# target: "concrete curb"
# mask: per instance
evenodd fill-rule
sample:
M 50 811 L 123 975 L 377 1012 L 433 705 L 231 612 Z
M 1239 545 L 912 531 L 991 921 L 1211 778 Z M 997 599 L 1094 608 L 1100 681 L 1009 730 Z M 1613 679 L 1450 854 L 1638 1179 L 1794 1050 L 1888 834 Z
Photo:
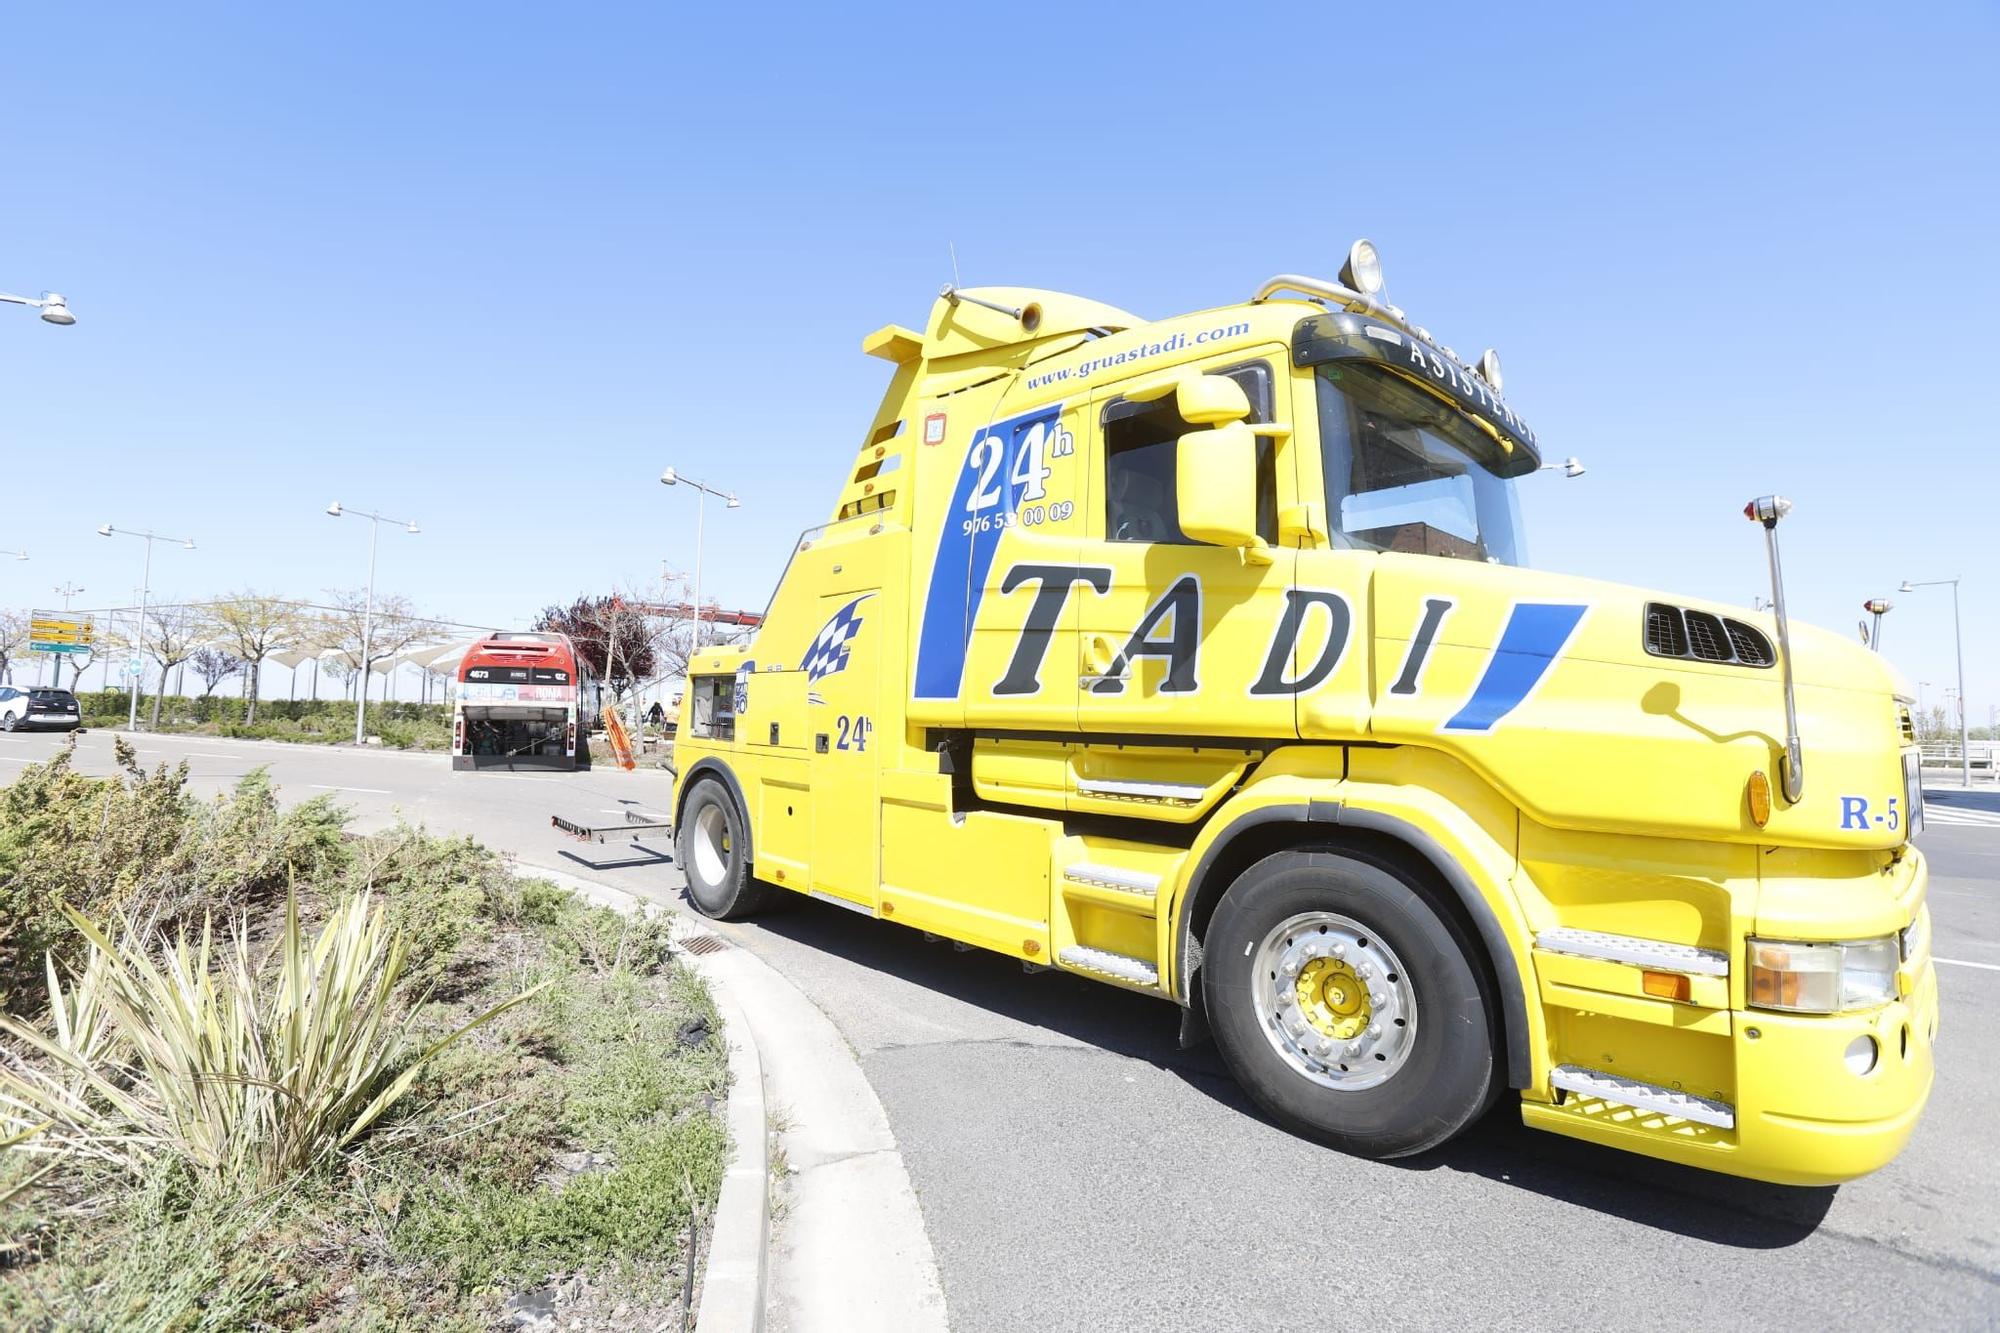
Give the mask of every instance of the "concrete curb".
M 749 1022 L 725 977 L 718 977 L 704 956 L 684 947 L 689 940 L 707 935 L 689 927 L 684 917 L 657 904 L 568 873 L 516 860 L 517 871 L 554 882 L 593 904 L 649 916 L 672 915 L 672 939 L 682 947 L 679 958 L 706 981 L 724 1028 L 731 1079 L 724 1117 L 731 1148 L 711 1226 L 695 1327 L 699 1333 L 761 1333 L 768 1296 L 770 1212 L 768 1117 L 761 1057 Z
M 516 860 L 520 873 L 547 877 L 597 904 L 673 917 L 672 937 L 715 995 L 726 1025 L 755 1051 L 765 1103 L 787 1119 L 779 1140 L 788 1160 L 785 1224 L 774 1236 L 767 1179 L 754 1179 L 750 1153 L 737 1158 L 730 1174 L 757 1188 L 758 1221 L 731 1220 L 727 1244 L 760 1244 L 761 1298 L 754 1311 L 798 1333 L 821 1329 L 894 1330 L 909 1333 L 946 1329 L 947 1311 L 936 1261 L 919 1203 L 884 1109 L 853 1050 L 830 1018 L 784 975 L 742 945 L 734 930 L 592 880 Z M 724 1215 L 732 1204 L 726 1177 L 709 1262 L 710 1279 L 750 1271 L 734 1249 L 725 1257 Z M 699 1308 L 703 1333 L 731 1333 L 759 1328 L 741 1313 L 711 1317 L 709 1293 Z M 750 1080 L 735 1080 L 729 1119 L 733 1139 L 744 1148 L 755 1129 L 738 1127 L 735 1090 Z M 754 1156 L 768 1170 L 765 1147 Z
M 740 1004 L 724 987 L 712 990 L 727 1036 L 731 1084 L 725 1117 L 732 1148 L 712 1223 L 695 1327 L 698 1333 L 760 1333 L 764 1323 L 770 1224 L 770 1202 L 767 1118 L 761 1058 Z

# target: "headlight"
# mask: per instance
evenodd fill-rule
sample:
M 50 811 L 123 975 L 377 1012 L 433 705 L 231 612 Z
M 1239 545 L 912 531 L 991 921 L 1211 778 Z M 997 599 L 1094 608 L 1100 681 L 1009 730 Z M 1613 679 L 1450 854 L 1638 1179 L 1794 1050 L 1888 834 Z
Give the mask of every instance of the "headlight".
M 1754 1007 L 1802 1012 L 1829 1013 L 1873 1007 L 1896 997 L 1895 974 L 1902 955 L 1896 935 L 1871 939 L 1836 943 L 1813 943 L 1751 939 L 1749 943 L 1750 969 L 1749 1003 Z
M 1906 838 L 1913 838 L 1924 830 L 1924 800 L 1921 770 L 1922 759 L 1920 750 L 1913 748 L 1903 751 L 1905 822 Z

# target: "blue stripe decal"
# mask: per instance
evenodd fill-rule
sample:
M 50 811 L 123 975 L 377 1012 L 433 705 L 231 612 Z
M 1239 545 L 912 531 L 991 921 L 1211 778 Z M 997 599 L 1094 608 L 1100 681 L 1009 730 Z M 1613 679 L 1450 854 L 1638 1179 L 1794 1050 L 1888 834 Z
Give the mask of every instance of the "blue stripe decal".
M 1587 610 L 1585 605 L 1528 603 L 1515 605 L 1493 655 L 1470 700 L 1443 726 L 1442 730 L 1485 732 L 1521 704 L 1546 674 Z
M 975 432 L 943 523 L 923 608 L 913 691 L 918 699 L 958 699 L 970 637 L 997 550 L 1006 529 L 998 518 L 1016 514 L 1026 483 L 1012 480 L 1021 442 L 1035 429 L 1053 435 L 1063 408 L 1060 403 L 996 423 Z M 975 495 L 988 501 L 976 510 L 972 506 Z

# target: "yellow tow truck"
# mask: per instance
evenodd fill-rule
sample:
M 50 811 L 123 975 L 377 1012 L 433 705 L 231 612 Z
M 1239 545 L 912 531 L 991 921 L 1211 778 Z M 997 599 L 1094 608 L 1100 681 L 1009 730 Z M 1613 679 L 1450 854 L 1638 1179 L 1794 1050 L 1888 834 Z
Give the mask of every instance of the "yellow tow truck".
M 1336 280 L 1280 275 L 1242 304 L 1151 322 L 1086 298 L 1021 288 L 944 289 L 922 333 L 890 325 L 863 341 L 894 373 L 825 524 L 800 537 L 754 643 L 696 654 L 681 713 L 673 820 L 691 902 L 713 918 L 742 918 L 782 890 L 1176 1003 L 1186 1041 L 1212 1034 L 1235 1077 L 1279 1121 L 1350 1153 L 1391 1158 L 1436 1147 L 1507 1094 L 1531 1126 L 1694 1166 L 1787 1184 L 1843 1181 L 1884 1165 L 1907 1140 L 1930 1092 L 1938 1004 L 1929 948 L 1921 793 L 1906 690 L 1876 654 L 1785 618 L 1776 529 L 1789 504 L 1767 496 L 1745 511 L 1765 527 L 1776 614 L 1526 568 L 1514 483 L 1542 466 L 1534 434 L 1503 399 L 1497 355 L 1466 363 L 1383 297 L 1379 256 L 1359 241 Z

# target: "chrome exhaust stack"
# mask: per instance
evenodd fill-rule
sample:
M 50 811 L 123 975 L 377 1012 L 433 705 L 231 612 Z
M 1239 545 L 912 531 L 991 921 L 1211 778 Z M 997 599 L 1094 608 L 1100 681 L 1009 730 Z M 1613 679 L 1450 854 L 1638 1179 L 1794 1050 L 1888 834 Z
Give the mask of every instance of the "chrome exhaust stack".
M 1791 651 L 1781 561 L 1776 529 L 1779 520 L 1791 512 L 1792 502 L 1782 496 L 1770 495 L 1756 498 L 1744 507 L 1745 516 L 1762 524 L 1765 532 L 1772 587 L 1772 606 L 1776 623 L 1786 718 L 1785 760 L 1781 770 L 1783 795 L 1788 803 L 1797 804 L 1803 795 L 1803 770 L 1802 749 L 1798 725 Z

